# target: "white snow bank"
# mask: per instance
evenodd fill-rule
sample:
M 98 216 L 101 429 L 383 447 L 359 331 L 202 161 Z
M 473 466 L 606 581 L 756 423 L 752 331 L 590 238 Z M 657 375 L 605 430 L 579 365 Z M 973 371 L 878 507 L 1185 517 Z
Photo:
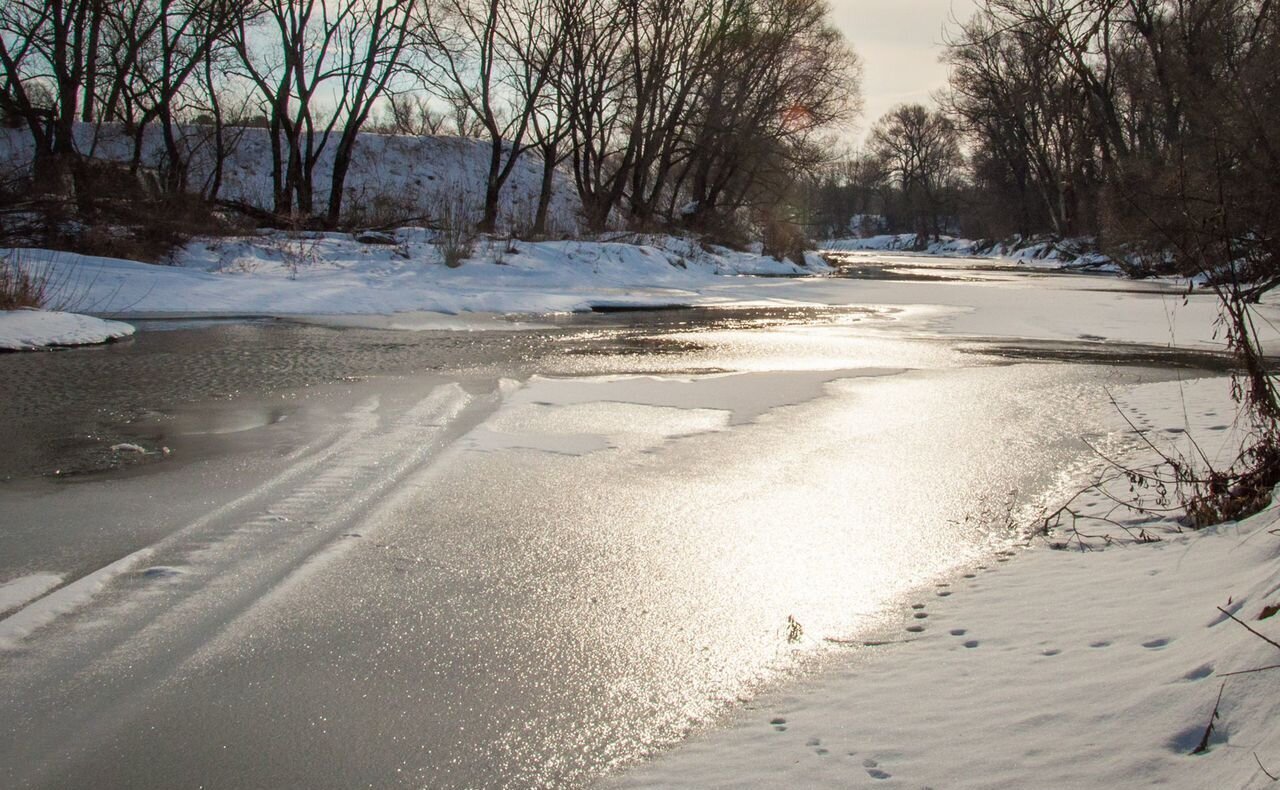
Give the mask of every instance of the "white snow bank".
M 67 312 L 22 309 L 10 311 L 0 311 L 0 350 L 31 350 L 62 346 L 71 346 L 101 343 L 132 335 L 135 331 L 133 326 L 123 322 L 104 320 L 90 316 Z
M 1011 561 L 940 582 L 906 602 L 919 606 L 909 627 L 889 644 L 852 648 L 839 669 L 757 702 L 732 728 L 701 737 L 618 780 L 624 787 L 831 787 L 840 786 L 984 788 L 991 787 L 1272 787 L 1261 766 L 1280 774 L 1280 670 L 1228 675 L 1278 663 L 1278 651 L 1218 611 L 1221 606 L 1273 640 L 1280 636 L 1280 616 L 1263 618 L 1280 602 L 1280 538 L 1274 533 L 1280 514 L 1275 505 L 1252 519 L 1195 533 L 1165 533 L 1163 542 L 1084 553 L 1036 548 Z M 1226 379 L 1207 379 L 1183 386 L 1173 383 L 1139 386 L 1121 397 L 1129 416 L 1150 435 L 1176 436 L 1185 424 L 1207 451 L 1231 448 Z M 1207 753 L 1191 755 L 1203 737 L 1221 688 L 1221 705 Z M 1100 495 L 1082 505 L 1100 515 L 1110 504 Z
M 805 265 L 666 236 L 627 237 L 627 243 L 604 241 L 517 242 L 481 239 L 475 245 L 472 257 L 458 268 L 445 267 L 431 230 L 408 228 L 394 232 L 394 244 L 362 244 L 341 233 L 266 233 L 259 236 L 197 240 L 178 253 L 171 267 L 41 250 L 25 250 L 19 265 L 41 267 L 55 281 L 77 283 L 75 298 L 99 311 L 130 315 L 167 314 L 208 315 L 279 315 L 388 314 L 419 311 L 438 313 L 543 313 L 588 310 L 596 306 L 632 307 L 688 304 L 700 301 L 700 292 L 727 275 L 792 276 L 830 271 L 817 255 L 807 259 Z
M 819 247 L 825 252 L 909 252 L 913 254 L 943 257 L 964 257 L 1003 260 L 1031 268 L 1078 270 L 1118 273 L 1120 269 L 1106 256 L 1096 251 L 1093 238 L 1081 238 L 1056 241 L 1044 239 L 1016 240 L 996 243 L 945 236 L 928 241 L 921 249 L 916 234 L 891 234 L 857 238 L 839 239 L 822 242 Z

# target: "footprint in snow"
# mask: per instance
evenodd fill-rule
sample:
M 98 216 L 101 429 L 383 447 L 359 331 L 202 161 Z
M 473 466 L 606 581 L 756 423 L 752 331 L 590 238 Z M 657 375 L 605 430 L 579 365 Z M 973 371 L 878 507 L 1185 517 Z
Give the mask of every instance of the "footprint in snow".
M 877 761 L 870 759 L 863 760 L 863 766 L 866 770 L 869 776 L 876 779 L 887 779 L 892 776 L 890 773 L 879 768 Z
M 940 590 L 935 594 L 939 597 L 948 597 L 952 595 L 952 592 L 948 590 Z
M 1185 681 L 1196 681 L 1201 680 L 1213 674 L 1214 668 L 1213 663 L 1205 663 L 1191 670 L 1182 676 Z
M 924 626 L 920 625 L 913 625 L 906 627 L 905 631 L 912 633 L 920 633 L 925 630 Z
M 1049 649 L 1042 651 L 1042 656 L 1050 657 L 1059 655 L 1062 651 L 1059 649 Z
M 181 575 L 182 571 L 178 569 L 166 566 L 156 566 L 145 569 L 140 574 L 147 578 L 171 578 Z
M 776 731 L 781 732 L 785 731 L 788 728 L 786 727 L 787 719 L 780 717 L 771 719 L 770 723 Z
M 981 643 L 977 640 L 968 640 L 963 643 L 963 646 L 970 649 L 977 648 Z
M 1142 647 L 1149 649 L 1161 649 L 1168 645 L 1172 640 L 1169 638 L 1158 638 L 1142 643 Z
M 1090 648 L 1105 648 L 1110 646 L 1111 642 L 1107 640 L 1101 640 L 1090 643 Z
M 966 629 L 957 628 L 949 631 L 950 635 L 955 636 L 963 636 L 967 633 Z

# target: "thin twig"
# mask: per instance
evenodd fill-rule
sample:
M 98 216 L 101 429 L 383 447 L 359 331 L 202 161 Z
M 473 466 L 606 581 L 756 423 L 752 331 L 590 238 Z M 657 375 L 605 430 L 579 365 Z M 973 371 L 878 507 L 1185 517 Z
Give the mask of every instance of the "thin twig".
M 1219 677 L 1226 677 L 1254 673 L 1276 669 L 1280 669 L 1280 664 L 1273 665 L 1219 674 Z
M 1219 710 L 1221 701 L 1225 687 L 1225 680 L 1220 687 L 1219 693 L 1203 736 L 1196 748 L 1190 754 L 1200 754 L 1206 752 L 1209 747 L 1209 740 L 1215 728 L 1215 722 L 1219 717 Z
M 1253 755 L 1260 769 L 1271 781 L 1275 782 L 1280 780 L 1277 776 L 1271 774 L 1262 764 L 1256 752 L 1254 752 Z
M 1220 612 L 1239 624 L 1251 633 L 1280 650 L 1280 642 L 1277 642 L 1257 631 L 1241 620 L 1236 617 L 1232 614 L 1221 607 L 1216 607 Z

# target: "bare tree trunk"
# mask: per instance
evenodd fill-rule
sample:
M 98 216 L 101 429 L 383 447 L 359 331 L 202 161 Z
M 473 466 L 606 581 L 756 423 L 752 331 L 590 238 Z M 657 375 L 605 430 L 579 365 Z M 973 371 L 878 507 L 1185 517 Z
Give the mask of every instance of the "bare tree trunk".
M 538 200 L 532 232 L 535 236 L 542 237 L 547 236 L 547 227 L 548 215 L 553 192 L 554 176 L 557 160 L 557 148 L 555 144 L 542 146 L 543 165 Z

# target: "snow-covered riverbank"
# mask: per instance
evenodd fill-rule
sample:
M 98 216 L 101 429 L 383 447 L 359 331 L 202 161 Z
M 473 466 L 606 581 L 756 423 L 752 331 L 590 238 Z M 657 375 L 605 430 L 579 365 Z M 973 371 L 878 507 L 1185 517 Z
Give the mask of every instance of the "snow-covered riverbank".
M 1044 239 L 1013 240 L 1002 242 L 957 238 L 946 236 L 931 240 L 921 245 L 916 234 L 885 234 L 865 237 L 827 240 L 817 245 L 825 252 L 904 252 L 916 255 L 963 258 L 968 257 L 1000 260 L 1029 268 L 1072 270 L 1118 273 L 1120 269 L 1105 255 L 1097 251 L 1096 245 L 1092 239 L 1070 239 L 1059 241 Z
M 1279 537 L 1280 512 L 1275 505 L 1249 519 L 1196 532 L 1178 532 L 1171 522 L 1153 527 L 1161 542 L 1084 552 L 1052 550 L 1039 540 L 1026 552 L 920 591 L 911 624 L 883 644 L 852 647 L 841 669 L 757 701 L 728 729 L 708 734 L 620 779 L 624 787 L 1147 787 L 1268 787 L 1280 769 L 1280 670 L 1247 672 L 1279 663 L 1280 652 L 1219 611 L 1219 607 L 1275 640 L 1280 619 L 1271 617 L 1280 601 Z M 1225 378 L 1193 381 L 1144 385 L 1122 393 L 1121 404 L 1131 420 L 1158 442 L 1191 435 L 1209 454 L 1234 447 Z M 1078 503 L 1094 516 L 1114 511 L 1114 501 L 1095 495 Z M 1203 739 L 1221 689 L 1221 704 L 1205 753 L 1193 754 Z M 1122 509 L 1111 516 L 1138 522 L 1143 518 Z M 1082 531 L 1102 532 L 1096 521 Z
M 59 311 L 24 310 L 0 311 L 0 350 L 17 351 L 104 343 L 134 334 L 134 327 L 124 322 L 105 320 L 91 316 Z
M 476 241 L 472 256 L 458 268 L 445 267 L 431 231 L 406 229 L 379 238 L 383 243 L 359 243 L 347 234 L 274 234 L 193 242 L 174 256 L 173 265 L 167 266 L 41 250 L 22 250 L 20 264 L 48 271 L 53 282 L 69 283 L 76 293 L 51 295 L 52 299 L 73 300 L 83 311 L 118 315 L 167 314 L 208 315 L 315 315 L 390 314 L 409 311 L 444 313 L 544 313 L 588 310 L 600 306 L 666 306 L 704 301 L 700 294 L 729 275 L 797 276 L 831 271 L 818 255 L 809 256 L 803 266 L 756 253 L 735 251 L 670 237 L 627 237 L 626 243 L 605 241 L 520 242 L 501 240 Z

